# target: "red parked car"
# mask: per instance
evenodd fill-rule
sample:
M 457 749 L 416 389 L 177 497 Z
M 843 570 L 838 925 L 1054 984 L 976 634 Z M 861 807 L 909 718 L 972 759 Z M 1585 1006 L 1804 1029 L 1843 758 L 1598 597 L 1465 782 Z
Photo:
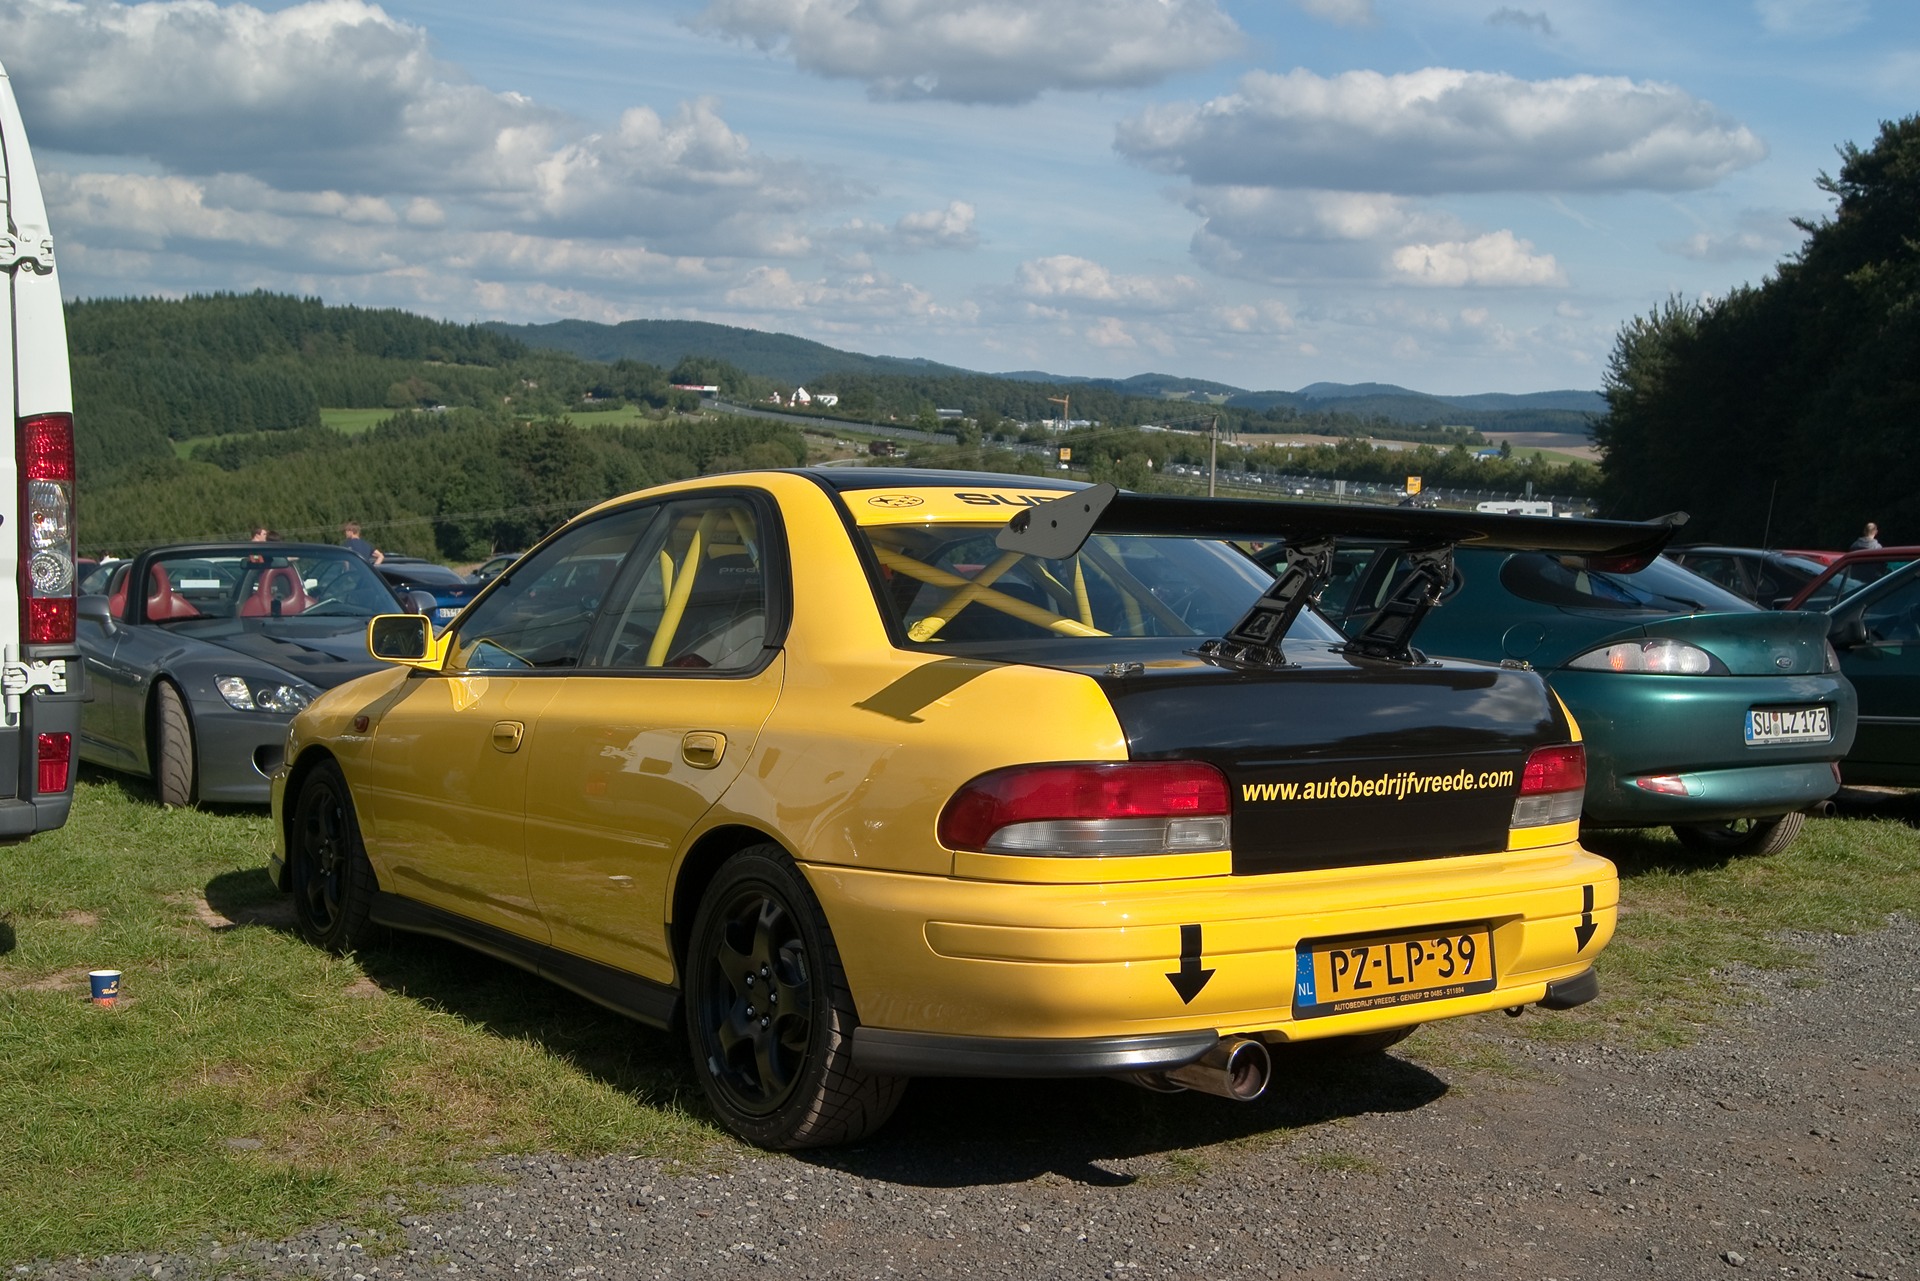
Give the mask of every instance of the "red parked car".
M 1826 610 L 1861 588 L 1920 558 L 1920 546 L 1908 545 L 1847 552 L 1836 555 L 1824 571 L 1794 594 L 1782 607 L 1789 609 Z

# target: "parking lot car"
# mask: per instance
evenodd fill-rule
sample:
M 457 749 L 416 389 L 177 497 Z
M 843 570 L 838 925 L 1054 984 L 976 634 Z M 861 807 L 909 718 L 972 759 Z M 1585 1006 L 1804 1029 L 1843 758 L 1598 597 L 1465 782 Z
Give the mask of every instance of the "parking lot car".
M 473 569 L 469 575 L 470 581 L 480 584 L 488 582 L 503 572 L 522 556 L 524 552 L 508 552 L 496 554 Z
M 1807 811 L 1838 790 L 1837 763 L 1853 743 L 1857 701 L 1827 640 L 1828 621 L 1821 615 L 1764 610 L 1662 557 L 1634 573 L 1547 555 L 1463 548 L 1420 639 L 1429 653 L 1529 664 L 1544 675 L 1584 730 L 1589 769 L 1584 818 L 1593 827 L 1669 826 L 1692 848 L 1723 854 L 1776 854 L 1799 834 Z M 1321 606 L 1342 629 L 1355 633 L 1371 623 L 1407 571 L 1408 556 L 1394 547 L 1343 546 Z
M 1920 786 L 1920 563 L 1909 563 L 1842 600 L 1828 611 L 1831 639 L 1839 655 L 1841 669 L 1855 688 L 1859 702 L 1859 732 L 1840 769 L 1848 784 Z
M 439 637 L 416 617 L 375 619 L 368 645 L 395 667 L 323 694 L 296 717 L 274 788 L 274 875 L 314 944 L 346 951 L 379 924 L 463 941 L 659 1027 L 684 1027 L 696 1072 L 718 1118 L 749 1141 L 778 1149 L 850 1141 L 884 1122 L 911 1076 L 1127 1076 L 1246 1099 L 1265 1088 L 1270 1046 L 1301 1040 L 1363 1053 L 1434 1019 L 1529 1005 L 1568 1009 L 1598 991 L 1591 964 L 1615 927 L 1617 875 L 1576 841 L 1585 765 L 1578 728 L 1536 674 L 1517 667 L 1420 659 L 1399 624 L 1348 641 L 1305 608 L 1334 529 L 1416 537 L 1432 549 L 1463 537 L 1651 557 L 1668 527 L 1238 500 L 1143 498 L 1043 478 L 863 468 L 717 475 L 623 497 L 576 518 L 522 558 Z M 1305 558 L 1275 582 L 1226 540 L 1288 535 Z
M 1674 562 L 1749 601 L 1770 608 L 1783 607 L 1821 573 L 1822 563 L 1790 553 L 1752 548 L 1710 545 L 1694 545 L 1668 549 L 1665 555 Z
M 107 768 L 153 778 L 161 802 L 179 807 L 205 801 L 262 804 L 269 800 L 268 775 L 278 766 L 289 720 L 320 691 L 381 667 L 366 650 L 367 621 L 403 606 L 364 561 L 345 549 L 321 545 L 246 543 L 163 546 L 117 564 L 103 593 L 80 598 L 78 638 L 92 688 L 80 726 L 80 757 Z
M 1836 554 L 1825 566 L 1820 574 L 1782 604 L 1781 608 L 1826 611 L 1862 588 L 1920 559 L 1920 546 L 1892 546 Z
M 445 627 L 478 592 L 479 588 L 475 581 L 446 566 L 420 558 L 389 555 L 374 569 L 396 593 L 420 592 L 433 597 L 433 604 L 429 612 L 436 626 Z

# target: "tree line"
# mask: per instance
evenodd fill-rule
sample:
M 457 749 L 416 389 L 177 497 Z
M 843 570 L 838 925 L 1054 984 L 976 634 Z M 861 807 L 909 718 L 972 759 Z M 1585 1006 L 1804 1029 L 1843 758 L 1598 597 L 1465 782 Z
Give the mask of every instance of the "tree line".
M 1738 288 L 1719 300 L 1671 298 L 1622 327 L 1609 362 L 1604 389 L 1611 411 L 1595 434 L 1605 451 L 1600 497 L 1610 514 L 1641 517 L 1669 510 L 1689 510 L 1688 539 L 1844 548 L 1868 519 L 1878 522 L 1891 542 L 1920 543 L 1920 473 L 1911 444 L 1920 421 L 1920 114 L 1883 124 L 1871 147 L 1843 144 L 1838 175 L 1819 174 L 1815 184 L 1836 202 L 1830 217 L 1794 223 L 1805 236 L 1800 248 L 1760 284 Z

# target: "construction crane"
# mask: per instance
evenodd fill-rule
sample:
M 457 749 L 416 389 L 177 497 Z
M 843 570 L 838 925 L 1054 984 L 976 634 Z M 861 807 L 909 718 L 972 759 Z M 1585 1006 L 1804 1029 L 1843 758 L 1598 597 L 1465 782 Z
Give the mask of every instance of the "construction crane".
M 1071 425 L 1070 414 L 1070 393 L 1062 397 L 1047 397 L 1047 401 L 1063 405 L 1061 424 L 1062 430 L 1069 430 Z

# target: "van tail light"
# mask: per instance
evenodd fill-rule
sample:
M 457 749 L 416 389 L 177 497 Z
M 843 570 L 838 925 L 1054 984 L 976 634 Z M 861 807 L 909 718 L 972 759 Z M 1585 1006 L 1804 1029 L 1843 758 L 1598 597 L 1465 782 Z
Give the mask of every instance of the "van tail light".
M 64 732 L 44 732 L 37 735 L 37 792 L 41 794 L 56 794 L 68 792 L 71 779 L 71 734 Z
M 1022 766 L 986 773 L 965 784 L 944 807 L 937 829 L 941 843 L 949 849 L 1032 856 L 1071 857 L 1131 856 L 1217 850 L 1230 848 L 1229 794 L 1225 775 L 1214 766 L 1196 762 L 1121 762 Z
M 1510 825 L 1515 828 L 1544 826 L 1578 821 L 1583 808 L 1586 771 L 1584 747 L 1578 743 L 1539 748 L 1530 754 L 1523 771 Z
M 74 511 L 74 440 L 71 414 L 61 413 L 32 416 L 19 420 L 17 457 L 20 461 L 20 587 L 26 644 L 70 644 L 75 640 L 76 562 Z

